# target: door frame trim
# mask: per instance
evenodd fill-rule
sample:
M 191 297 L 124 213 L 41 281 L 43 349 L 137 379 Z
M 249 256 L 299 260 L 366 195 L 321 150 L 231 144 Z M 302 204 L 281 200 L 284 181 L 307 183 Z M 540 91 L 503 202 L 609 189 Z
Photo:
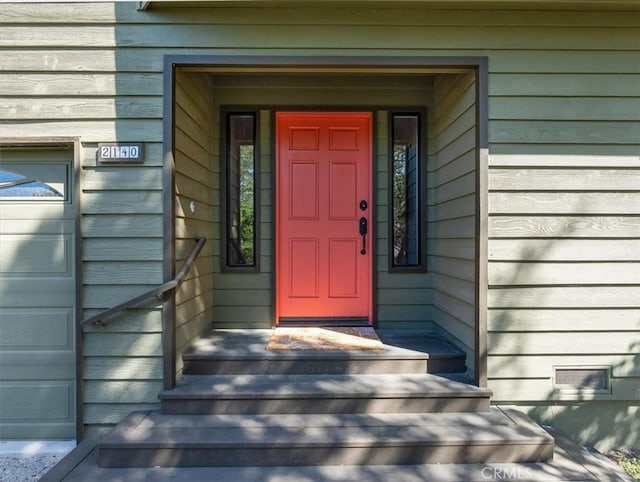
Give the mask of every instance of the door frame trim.
M 394 55 L 394 51 L 389 51 L 383 56 L 314 56 L 258 55 L 164 55 L 163 140 L 163 225 L 164 229 L 163 242 L 164 248 L 163 275 L 166 281 L 173 278 L 175 253 L 174 200 L 174 141 L 173 137 L 175 86 L 175 75 L 177 67 L 203 72 L 275 72 L 310 71 L 339 73 L 346 70 L 362 73 L 385 72 L 408 73 L 452 73 L 471 70 L 475 71 L 476 85 L 476 150 L 475 154 L 476 172 L 475 214 L 476 218 L 476 249 L 474 304 L 475 325 L 475 383 L 481 387 L 487 387 L 487 315 L 488 280 L 487 275 L 488 251 L 488 56 L 412 56 Z M 175 296 L 171 296 L 163 304 L 163 378 L 165 388 L 173 388 L 176 379 L 175 324 Z
M 369 180 L 368 185 L 369 209 L 368 215 L 369 221 L 369 277 L 368 288 L 369 292 L 367 305 L 368 319 L 366 326 L 375 327 L 375 305 L 373 300 L 376 286 L 375 281 L 376 277 L 374 272 L 376 255 L 375 244 L 377 228 L 375 220 L 376 208 L 375 190 L 376 182 L 375 155 L 375 133 L 376 119 L 375 110 L 359 108 L 349 109 L 345 107 L 336 110 L 319 106 L 315 109 L 276 108 L 272 109 L 273 128 L 271 133 L 273 162 L 273 191 L 272 196 L 274 221 L 273 230 L 274 248 L 273 246 L 274 267 L 278 267 L 278 248 L 279 244 L 278 225 L 279 162 L 278 149 L 278 114 L 307 114 L 314 115 L 318 114 L 331 115 L 367 114 L 370 123 L 369 138 L 368 144 L 369 148 L 368 170 Z M 274 268 L 273 277 L 274 321 L 275 327 L 280 325 L 277 270 Z M 338 322 L 332 322 L 327 319 L 328 325 L 335 326 L 348 322 L 349 317 L 338 317 L 333 318 Z M 302 319 L 317 320 L 313 325 L 325 325 L 322 321 L 325 317 L 299 317 Z

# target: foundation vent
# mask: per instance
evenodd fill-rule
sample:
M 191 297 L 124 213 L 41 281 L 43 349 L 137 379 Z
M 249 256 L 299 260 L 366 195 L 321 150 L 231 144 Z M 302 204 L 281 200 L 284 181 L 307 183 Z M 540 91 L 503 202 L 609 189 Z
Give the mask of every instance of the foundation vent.
M 555 367 L 554 372 L 554 384 L 556 388 L 574 390 L 588 390 L 592 391 L 605 392 L 609 393 L 610 389 L 610 367 Z

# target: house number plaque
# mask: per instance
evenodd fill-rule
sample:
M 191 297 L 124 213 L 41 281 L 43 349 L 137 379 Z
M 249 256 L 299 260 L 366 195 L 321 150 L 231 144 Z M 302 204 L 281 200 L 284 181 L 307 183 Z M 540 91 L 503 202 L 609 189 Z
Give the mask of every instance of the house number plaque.
M 98 148 L 97 157 L 99 162 L 104 163 L 112 162 L 119 163 L 139 163 L 143 162 L 142 143 L 99 143 Z

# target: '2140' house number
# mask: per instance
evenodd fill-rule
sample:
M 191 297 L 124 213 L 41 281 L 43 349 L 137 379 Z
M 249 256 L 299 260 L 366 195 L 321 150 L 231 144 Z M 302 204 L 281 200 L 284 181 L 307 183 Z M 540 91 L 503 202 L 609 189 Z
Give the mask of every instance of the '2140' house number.
M 143 162 L 142 151 L 142 143 L 98 143 L 98 160 L 101 162 Z

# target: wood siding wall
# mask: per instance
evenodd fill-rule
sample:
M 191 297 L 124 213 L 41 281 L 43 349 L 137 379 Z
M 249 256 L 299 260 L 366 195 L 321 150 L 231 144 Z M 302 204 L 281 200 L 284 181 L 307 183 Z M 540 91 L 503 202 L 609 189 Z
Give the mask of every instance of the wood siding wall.
M 207 242 L 187 276 L 176 292 L 176 345 L 178 370 L 181 370 L 181 354 L 191 341 L 210 325 L 212 308 L 214 304 L 213 295 L 214 277 L 212 271 L 214 249 L 213 236 L 215 227 L 219 225 L 219 184 L 214 181 L 219 175 L 218 165 L 213 162 L 215 154 L 215 143 L 212 134 L 215 125 L 212 99 L 213 93 L 207 77 L 201 74 L 177 71 L 175 81 L 174 138 L 175 186 L 175 218 L 176 272 L 193 249 L 195 238 L 206 238 Z
M 329 74 L 321 76 L 296 74 L 242 75 L 211 75 L 216 111 L 227 105 L 237 110 L 259 106 L 272 106 L 289 110 L 313 108 L 318 110 L 357 109 L 376 110 L 373 106 L 410 106 L 414 108 L 425 108 L 431 103 L 432 79 L 423 75 L 406 78 L 397 75 L 375 76 L 363 76 Z M 216 259 L 214 263 L 215 276 L 213 322 L 216 326 L 265 328 L 272 326 L 274 314 L 273 301 L 273 254 L 274 246 L 273 179 L 274 165 L 272 139 L 273 135 L 272 110 L 263 109 L 259 114 L 260 133 L 259 153 L 260 175 L 260 264 L 258 273 L 221 272 L 222 260 Z M 378 111 L 374 128 L 375 143 L 377 150 L 375 158 L 376 184 L 376 259 L 377 309 L 376 320 L 380 327 L 391 328 L 419 323 L 421 329 L 432 329 L 425 323 L 431 320 L 431 294 L 429 276 L 425 274 L 388 273 L 388 156 L 389 152 L 388 111 Z M 216 241 L 222 243 L 221 230 L 216 228 L 214 234 Z M 213 135 L 220 137 L 219 127 Z M 214 178 L 214 182 L 217 186 L 221 181 Z
M 390 150 L 390 128 L 391 116 L 389 111 L 379 111 L 377 117 L 376 155 L 375 159 L 376 167 L 376 254 L 376 318 L 379 328 L 386 329 L 402 328 L 423 331 L 435 331 L 433 305 L 432 273 L 390 271 L 389 266 L 390 240 L 389 242 L 390 227 L 389 182 L 389 178 L 392 174 L 389 158 Z M 429 92 L 429 99 L 421 105 L 427 109 L 431 105 L 432 89 L 432 80 L 428 78 Z M 423 229 L 430 229 L 423 222 Z M 424 188 L 423 197 L 426 192 Z
M 476 293 L 475 282 L 475 264 L 476 156 L 476 92 L 475 71 L 457 75 L 441 75 L 436 78 L 434 93 L 434 105 L 430 111 L 428 194 L 428 205 L 429 267 L 433 277 L 434 303 L 434 319 L 440 329 L 467 353 L 467 368 L 473 374 L 475 359 L 476 316 L 474 306 Z
M 212 268 L 215 281 L 213 288 L 213 306 L 210 321 L 217 328 L 268 328 L 272 327 L 273 311 L 273 249 L 272 234 L 273 230 L 272 195 L 272 160 L 271 119 L 269 110 L 259 111 L 255 121 L 259 127 L 258 136 L 256 193 L 258 197 L 258 264 L 259 271 L 223 271 L 222 246 L 224 242 L 222 224 L 224 220 L 222 183 L 220 163 L 226 162 L 220 148 L 220 136 L 222 132 L 220 123 L 225 121 L 219 117 L 221 107 L 220 102 L 224 103 L 227 98 L 224 91 L 215 81 L 210 79 L 214 92 L 216 122 L 213 131 L 215 145 L 213 182 L 216 197 L 215 220 L 212 231 L 214 251 Z M 256 108 L 254 103 L 249 108 Z
M 600 449 L 640 444 L 640 212 L 640 37 L 630 29 L 621 28 L 617 31 L 628 34 L 628 41 L 617 51 L 602 52 L 611 47 L 602 36 L 592 38 L 583 46 L 594 51 L 576 53 L 576 60 L 547 67 L 544 72 L 497 74 L 490 77 L 489 237 L 488 294 L 488 373 L 495 403 L 517 403 L 543 422 L 554 424 L 584 443 L 597 443 Z M 601 367 L 610 370 L 610 386 L 601 391 L 554 386 L 555 367 Z M 558 54 L 546 53 L 541 58 L 556 61 Z M 580 58 L 592 58 L 591 66 L 584 65 Z M 611 15 L 603 15 L 601 22 L 606 23 Z
M 115 38 L 116 8 L 135 8 L 134 4 L 118 6 L 106 4 L 3 5 L 0 11 L 0 50 L 0 136 L 5 137 L 28 138 L 59 136 L 80 137 L 82 170 L 78 185 L 81 190 L 83 250 L 83 281 L 82 306 L 85 316 L 92 315 L 162 283 L 163 236 L 162 181 L 162 54 L 151 55 L 140 48 L 127 61 L 120 57 Z M 152 302 L 110 319 L 105 328 L 86 327 L 82 342 L 84 383 L 81 410 L 87 436 L 120 422 L 131 411 L 157 408 L 157 393 L 162 389 L 162 324 L 160 303 Z M 144 142 L 144 164 L 100 164 L 96 162 L 97 143 L 114 142 Z M 69 40 L 74 37 L 87 39 L 96 32 L 98 49 Z M 149 70 L 149 58 L 153 58 L 154 67 Z M 49 29 L 61 32 L 60 37 Z
M 640 77 L 638 12 L 592 11 L 530 10 L 432 10 L 422 5 L 379 3 L 369 6 L 316 6 L 253 8 L 243 2 L 241 7 L 157 9 L 140 13 L 134 2 L 113 4 L 3 4 L 1 11 L 0 101 L 1 134 L 6 137 L 79 136 L 83 144 L 82 171 L 85 286 L 83 305 L 91 314 L 162 281 L 162 214 L 161 201 L 163 58 L 164 54 L 273 55 L 487 56 L 489 60 L 489 278 L 489 383 L 497 401 L 533 405 L 554 405 L 551 370 L 557 364 L 612 365 L 611 395 L 562 395 L 568 407 L 594 397 L 598 402 L 581 404 L 598 415 L 613 407 L 621 425 L 620 443 L 638 442 L 638 395 L 640 388 L 638 349 L 640 284 L 637 278 L 640 236 L 639 190 Z M 160 310 L 153 307 L 129 312 L 102 331 L 90 329 L 85 338 L 85 423 L 95 426 L 114 423 L 131 410 L 153 407 L 161 384 Z M 96 166 L 95 155 L 97 141 L 144 141 L 146 163 L 135 166 Z M 468 254 L 450 268 L 436 268 L 437 260 L 448 258 L 432 251 L 438 296 L 455 294 L 445 286 L 457 268 L 468 273 Z M 598 428 L 578 431 L 584 438 L 595 438 L 611 425 L 602 422 Z M 453 276 L 455 283 L 467 287 L 468 274 Z M 465 336 L 451 329 L 461 341 Z

